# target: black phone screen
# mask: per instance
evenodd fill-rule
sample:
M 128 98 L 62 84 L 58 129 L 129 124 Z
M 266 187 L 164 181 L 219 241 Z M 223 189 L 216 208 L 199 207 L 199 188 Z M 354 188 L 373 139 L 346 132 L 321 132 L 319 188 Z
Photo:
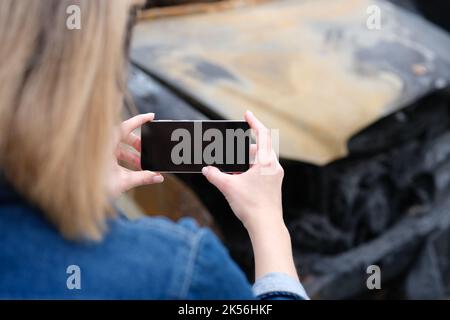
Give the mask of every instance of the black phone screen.
M 200 172 L 203 167 L 212 165 L 224 172 L 243 172 L 249 170 L 250 160 L 249 152 L 251 136 L 249 125 L 243 121 L 167 121 L 163 120 L 150 122 L 142 126 L 141 131 L 142 146 L 141 155 L 141 169 L 159 172 Z

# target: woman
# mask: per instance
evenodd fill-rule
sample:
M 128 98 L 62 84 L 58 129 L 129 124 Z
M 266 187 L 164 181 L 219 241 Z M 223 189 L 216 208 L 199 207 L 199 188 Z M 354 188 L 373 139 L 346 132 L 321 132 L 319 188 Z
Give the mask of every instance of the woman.
M 210 230 L 199 228 L 192 220 L 185 219 L 175 223 L 163 218 L 144 218 L 130 222 L 111 206 L 112 199 L 120 193 L 136 186 L 164 182 L 160 174 L 144 171 L 130 171 L 118 165 L 118 160 L 138 165 L 140 158 L 126 150 L 124 144 L 140 151 L 140 139 L 132 131 L 154 118 L 153 114 L 140 115 L 122 123 L 118 132 L 116 126 L 124 99 L 127 27 L 131 3 L 124 0 L 0 0 L 0 173 L 0 298 L 107 298 L 180 299 L 235 299 L 270 298 L 303 299 L 307 297 L 298 279 L 292 256 L 290 238 L 282 218 L 281 191 L 283 171 L 271 149 L 268 131 L 250 112 L 244 116 L 257 135 L 257 163 L 241 175 L 228 175 L 211 166 L 203 169 L 204 176 L 224 194 L 234 212 L 247 229 L 254 249 L 256 282 L 252 287 L 222 245 Z M 66 25 L 68 7 L 74 3 L 81 8 L 81 30 L 69 30 Z M 273 168 L 274 175 L 260 174 L 268 167 Z

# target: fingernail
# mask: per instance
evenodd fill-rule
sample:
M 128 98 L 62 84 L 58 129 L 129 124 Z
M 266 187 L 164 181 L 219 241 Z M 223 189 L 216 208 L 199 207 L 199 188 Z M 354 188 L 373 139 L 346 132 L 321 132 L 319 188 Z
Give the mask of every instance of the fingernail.
M 209 170 L 209 168 L 207 167 L 203 167 L 202 170 L 202 174 L 206 176 Z
M 153 178 L 153 182 L 156 183 L 162 183 L 164 181 L 164 177 L 161 175 L 157 175 L 159 176 L 154 176 Z

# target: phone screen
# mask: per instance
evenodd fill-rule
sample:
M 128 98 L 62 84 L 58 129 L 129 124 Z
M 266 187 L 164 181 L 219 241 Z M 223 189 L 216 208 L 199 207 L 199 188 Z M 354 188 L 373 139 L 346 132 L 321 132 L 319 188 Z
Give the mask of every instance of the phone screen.
M 244 172 L 248 170 L 250 165 L 250 158 L 249 153 L 251 136 L 249 125 L 244 121 L 167 121 L 163 120 L 150 122 L 141 127 L 142 148 L 141 153 L 141 169 L 159 172 L 200 172 L 203 167 L 210 165 L 214 166 L 225 172 Z

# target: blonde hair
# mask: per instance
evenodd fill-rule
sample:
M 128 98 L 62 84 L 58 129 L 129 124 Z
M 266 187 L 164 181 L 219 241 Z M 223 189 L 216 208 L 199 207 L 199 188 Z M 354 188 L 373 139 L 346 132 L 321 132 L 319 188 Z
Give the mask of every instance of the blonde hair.
M 73 239 L 83 237 L 91 239 L 101 239 L 107 217 L 113 214 L 109 207 L 106 187 L 108 164 L 112 156 L 112 141 L 114 127 L 117 123 L 124 97 L 125 33 L 130 7 L 130 1 L 118 0 L 0 0 L 0 169 L 16 190 L 41 209 L 49 220 L 56 226 L 63 236 Z M 66 24 L 68 18 L 67 7 L 76 4 L 81 10 L 81 30 L 69 30 Z

